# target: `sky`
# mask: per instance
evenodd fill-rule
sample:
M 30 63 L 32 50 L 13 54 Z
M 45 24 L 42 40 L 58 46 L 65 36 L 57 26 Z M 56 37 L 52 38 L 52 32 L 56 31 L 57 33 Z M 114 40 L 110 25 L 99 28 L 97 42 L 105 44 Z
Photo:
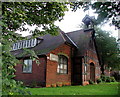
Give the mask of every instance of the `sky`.
M 95 18 L 97 18 L 97 14 L 95 14 L 93 10 L 87 11 L 85 12 L 81 9 L 79 9 L 75 12 L 74 12 L 70 10 L 67 12 L 65 12 L 65 15 L 62 21 L 61 22 L 57 21 L 55 23 L 56 26 L 59 26 L 60 29 L 66 33 L 69 32 L 82 29 L 83 28 L 80 28 L 81 23 L 82 25 L 82 19 L 86 16 L 84 15 L 89 14 L 89 16 L 95 16 Z M 117 29 L 116 31 L 114 26 L 109 26 L 109 23 L 106 24 L 101 27 L 103 30 L 104 30 L 112 32 L 112 36 L 116 37 L 117 39 L 118 37 L 118 31 Z M 24 34 L 21 32 L 18 31 L 16 32 L 22 34 L 22 36 L 26 36 L 30 34 L 29 33 L 28 31 L 24 32 Z M 31 27 L 25 26 L 31 29 L 34 29 L 36 27 Z

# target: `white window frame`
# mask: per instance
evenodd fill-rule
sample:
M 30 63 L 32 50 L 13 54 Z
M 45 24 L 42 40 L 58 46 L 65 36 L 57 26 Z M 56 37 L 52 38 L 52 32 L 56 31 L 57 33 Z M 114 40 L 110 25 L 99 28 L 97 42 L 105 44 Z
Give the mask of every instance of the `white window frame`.
M 68 74 L 68 58 L 67 57 L 63 55 L 59 55 L 58 57 L 58 61 L 57 72 L 59 74 Z
M 21 49 L 24 48 L 28 48 L 36 46 L 37 42 L 37 41 L 36 37 L 35 39 L 25 40 L 15 43 L 13 45 L 12 49 L 15 50 Z
M 23 62 L 24 63 L 23 66 L 23 71 L 22 69 L 23 73 L 32 73 L 32 59 L 24 59 Z

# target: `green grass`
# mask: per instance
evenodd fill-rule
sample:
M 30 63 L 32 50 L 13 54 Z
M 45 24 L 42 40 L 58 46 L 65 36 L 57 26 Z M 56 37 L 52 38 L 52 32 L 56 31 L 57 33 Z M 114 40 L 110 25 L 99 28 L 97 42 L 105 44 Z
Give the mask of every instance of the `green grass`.
M 118 91 L 120 88 L 120 87 L 118 88 L 119 85 L 117 84 L 120 84 L 120 83 L 116 82 L 113 82 L 109 83 L 103 83 L 95 85 L 79 86 L 67 86 L 52 88 L 53 87 L 49 88 L 28 88 L 28 89 L 32 94 L 33 95 L 118 95 Z

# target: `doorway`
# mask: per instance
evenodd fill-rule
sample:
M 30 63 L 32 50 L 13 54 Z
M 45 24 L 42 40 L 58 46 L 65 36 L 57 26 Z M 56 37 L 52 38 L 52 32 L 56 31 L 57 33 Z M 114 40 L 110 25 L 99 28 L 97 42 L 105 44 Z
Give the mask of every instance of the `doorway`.
M 95 66 L 93 62 L 91 62 L 90 65 L 90 80 L 94 82 L 95 82 Z

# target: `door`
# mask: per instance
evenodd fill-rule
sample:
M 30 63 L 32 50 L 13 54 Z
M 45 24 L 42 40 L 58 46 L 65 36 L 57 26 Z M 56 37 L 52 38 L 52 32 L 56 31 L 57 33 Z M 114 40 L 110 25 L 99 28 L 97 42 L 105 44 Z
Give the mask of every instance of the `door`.
M 72 76 L 73 85 L 81 85 L 82 83 L 82 58 L 80 57 L 76 57 L 74 58 L 73 71 L 73 78 Z
M 90 63 L 90 80 L 95 82 L 95 68 L 94 63 Z

